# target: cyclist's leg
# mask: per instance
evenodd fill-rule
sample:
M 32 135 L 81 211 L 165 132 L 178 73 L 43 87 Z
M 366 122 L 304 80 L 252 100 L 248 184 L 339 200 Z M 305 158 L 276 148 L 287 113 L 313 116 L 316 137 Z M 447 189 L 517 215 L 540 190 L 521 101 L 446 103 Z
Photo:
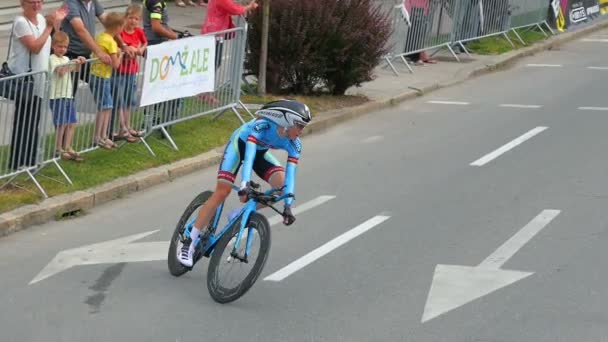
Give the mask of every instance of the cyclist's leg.
M 209 199 L 201 208 L 195 222 L 193 230 L 205 230 L 209 223 L 210 219 L 217 208 L 229 195 L 232 189 L 233 184 L 240 167 L 244 153 L 244 145 L 234 133 L 229 142 L 225 148 L 222 160 L 219 167 L 217 178 L 218 180 L 214 194 Z
M 206 201 L 200 209 L 195 222 L 190 233 L 190 238 L 183 244 L 179 259 L 182 264 L 189 267 L 193 266 L 193 257 L 195 246 L 195 242 L 202 231 L 205 232 L 212 216 L 217 208 L 228 196 L 232 189 L 232 185 L 241 163 L 241 152 L 238 145 L 238 137 L 235 139 L 231 139 L 225 149 L 223 159 L 220 165 L 218 173 L 218 180 L 215 191 L 211 197 Z

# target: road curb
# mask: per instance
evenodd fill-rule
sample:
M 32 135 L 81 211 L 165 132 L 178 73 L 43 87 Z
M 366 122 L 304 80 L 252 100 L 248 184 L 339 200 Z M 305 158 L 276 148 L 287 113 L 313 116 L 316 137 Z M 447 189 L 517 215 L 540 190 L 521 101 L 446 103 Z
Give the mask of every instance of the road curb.
M 218 164 L 222 157 L 222 146 L 205 153 L 169 164 L 146 170 L 133 175 L 118 179 L 87 190 L 59 195 L 45 200 L 38 204 L 27 205 L 2 214 L 0 214 L 0 237 L 22 230 L 31 226 L 66 217 L 74 216 L 98 206 L 133 193 L 147 189 L 157 185 L 172 181 L 178 178 Z M 541 43 L 497 56 L 494 63 L 477 66 L 472 69 L 462 69 L 456 72 L 452 80 L 441 82 L 436 82 L 414 89 L 410 89 L 399 95 L 389 98 L 372 101 L 358 106 L 329 111 L 317 116 L 313 122 L 304 130 L 304 135 L 322 132 L 338 124 L 364 115 L 371 112 L 388 108 L 437 90 L 462 83 L 467 80 L 490 73 L 507 69 L 520 59 L 558 46 L 601 29 L 608 27 L 608 19 L 573 32 L 568 32 L 552 37 Z

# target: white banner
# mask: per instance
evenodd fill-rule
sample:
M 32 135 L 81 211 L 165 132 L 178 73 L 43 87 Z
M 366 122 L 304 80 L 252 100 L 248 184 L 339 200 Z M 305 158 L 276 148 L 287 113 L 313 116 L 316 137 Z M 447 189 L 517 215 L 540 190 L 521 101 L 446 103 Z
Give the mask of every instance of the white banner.
M 215 36 L 198 36 L 165 42 L 161 44 L 149 46 L 147 50 L 147 57 L 144 70 L 144 80 L 140 105 L 144 106 L 184 97 L 191 96 L 206 92 L 213 92 L 215 85 Z

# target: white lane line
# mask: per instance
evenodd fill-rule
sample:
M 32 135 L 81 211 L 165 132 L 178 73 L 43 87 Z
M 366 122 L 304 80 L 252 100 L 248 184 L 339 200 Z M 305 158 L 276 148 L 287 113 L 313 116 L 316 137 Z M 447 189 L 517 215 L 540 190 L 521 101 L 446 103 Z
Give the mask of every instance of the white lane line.
M 560 64 L 527 64 L 527 67 L 562 67 L 562 65 Z
M 276 272 L 263 279 L 266 281 L 281 281 L 297 271 L 305 267 L 325 255 L 356 237 L 362 234 L 390 218 L 390 216 L 379 215 L 370 219 L 356 227 L 335 238 L 293 262 Z
M 298 205 L 291 210 L 294 215 L 300 214 L 316 207 L 335 198 L 337 196 L 327 195 L 323 195 L 304 203 Z M 270 225 L 274 225 L 280 222 L 284 219 L 280 215 L 276 215 L 268 219 Z
M 593 111 L 608 111 L 608 107 L 579 107 L 578 109 L 580 110 Z
M 370 143 L 382 140 L 385 137 L 381 136 L 371 136 L 367 138 L 363 140 L 362 139 L 362 143 Z
M 517 146 L 536 135 L 548 128 L 548 127 L 539 126 L 533 129 L 519 137 L 506 144 L 492 152 L 486 155 L 470 164 L 472 166 L 482 166 L 486 164 L 513 148 Z
M 508 108 L 520 108 L 533 109 L 540 108 L 543 106 L 541 105 L 532 105 L 514 104 L 501 104 L 498 106 Z
M 608 67 L 600 67 L 592 66 L 588 66 L 587 69 L 596 70 L 608 70 Z
M 598 38 L 585 38 L 587 39 L 582 39 L 583 42 L 608 42 L 608 39 Z
M 454 105 L 467 105 L 471 104 L 469 102 L 453 101 L 448 101 L 430 100 L 432 101 L 427 101 L 427 103 L 432 104 L 437 104 Z

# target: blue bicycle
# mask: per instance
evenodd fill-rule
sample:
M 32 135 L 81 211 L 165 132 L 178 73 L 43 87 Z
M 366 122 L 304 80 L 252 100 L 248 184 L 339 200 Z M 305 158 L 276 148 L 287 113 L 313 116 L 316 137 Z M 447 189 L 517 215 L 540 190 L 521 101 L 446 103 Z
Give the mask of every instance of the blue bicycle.
M 206 234 L 195 241 L 194 266 L 203 257 L 210 257 L 207 275 L 207 285 L 210 295 L 216 302 L 223 303 L 231 302 L 239 298 L 247 292 L 255 282 L 263 269 L 268 257 L 271 243 L 270 224 L 265 216 L 257 212 L 258 203 L 269 207 L 278 213 L 283 214 L 271 205 L 293 195 L 289 194 L 278 195 L 284 188 L 276 188 L 263 192 L 257 191 L 259 185 L 251 182 L 250 191 L 247 202 L 237 215 L 233 218 L 222 228 L 218 230 L 218 224 L 225 204 L 220 205 L 211 219 Z M 168 255 L 168 267 L 171 274 L 175 276 L 180 276 L 193 269 L 180 264 L 178 257 L 183 243 L 189 237 L 199 209 L 211 196 L 214 192 L 206 191 L 198 195 L 188 206 L 181 217 L 176 227 L 171 240 Z M 247 268 L 241 280 L 235 280 L 230 275 L 235 271 L 242 271 Z M 236 186 L 232 186 L 234 190 L 239 190 Z

